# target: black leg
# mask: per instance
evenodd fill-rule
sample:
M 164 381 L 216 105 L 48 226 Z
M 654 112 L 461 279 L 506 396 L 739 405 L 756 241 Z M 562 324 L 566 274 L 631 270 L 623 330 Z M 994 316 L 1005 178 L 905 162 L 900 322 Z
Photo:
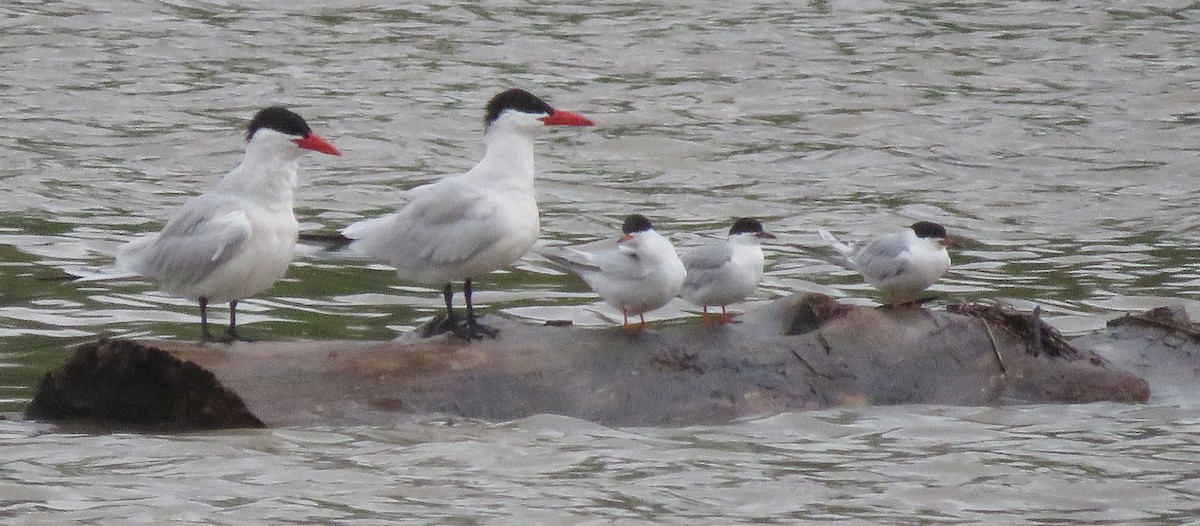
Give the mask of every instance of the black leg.
M 236 309 L 237 301 L 235 300 L 229 303 L 230 308 L 229 319 L 229 324 L 227 334 L 229 341 L 234 341 L 237 339 L 236 322 Z
M 439 334 L 446 332 L 450 332 L 463 339 L 470 340 L 471 336 L 465 323 L 458 319 L 453 310 L 452 305 L 453 290 L 452 283 L 446 283 L 443 289 L 446 309 L 446 318 L 440 323 L 436 332 L 427 333 L 428 335 Z
M 207 315 L 208 298 L 201 296 L 199 299 L 199 303 L 202 326 L 202 342 L 212 341 L 212 338 L 208 328 Z
M 495 338 L 499 331 L 495 328 L 478 323 L 474 314 L 472 299 L 472 280 L 469 278 L 464 281 L 463 290 L 467 313 L 467 326 L 472 337 L 476 339 L 481 339 L 485 336 L 491 338 Z
M 234 300 L 229 303 L 230 309 L 230 316 L 229 327 L 227 333 L 227 342 L 240 341 L 252 341 L 252 340 L 239 336 L 237 331 L 236 316 L 236 312 L 237 300 Z
M 443 289 L 443 293 L 445 302 L 447 323 L 453 325 L 457 324 L 457 320 L 452 308 L 452 298 L 453 294 L 452 283 L 447 282 Z
M 443 289 L 446 306 L 446 319 L 438 327 L 437 332 L 425 332 L 427 336 L 449 332 L 460 338 L 466 340 L 481 339 L 485 336 L 494 338 L 498 334 L 498 330 L 478 323 L 475 317 L 472 299 L 471 279 L 464 280 L 463 292 L 466 308 L 466 320 L 461 319 L 453 312 L 452 301 L 453 292 L 452 283 L 447 283 Z
M 463 290 L 463 294 L 466 307 L 467 319 L 467 323 L 474 326 L 476 322 L 472 300 L 472 282 L 470 278 L 464 280 Z

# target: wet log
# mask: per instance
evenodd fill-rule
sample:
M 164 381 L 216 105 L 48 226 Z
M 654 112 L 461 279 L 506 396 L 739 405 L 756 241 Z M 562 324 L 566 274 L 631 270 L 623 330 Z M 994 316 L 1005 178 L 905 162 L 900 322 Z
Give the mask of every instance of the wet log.
M 63 393 L 94 392 L 74 386 L 103 384 L 122 393 L 109 399 L 118 406 L 89 415 L 98 420 L 124 415 L 123 403 L 137 408 L 138 420 L 158 409 L 142 407 L 138 390 L 147 400 L 165 397 L 159 384 L 145 388 L 146 376 L 170 385 L 177 374 L 156 367 L 137 372 L 138 356 L 155 362 L 163 351 L 182 364 L 210 372 L 228 392 L 236 393 L 254 419 L 268 426 L 392 422 L 407 415 L 443 414 L 502 421 L 543 413 L 566 415 L 609 425 L 675 425 L 722 422 L 743 416 L 846 405 L 927 403 L 965 405 L 1032 402 L 1146 401 L 1150 388 L 1144 380 L 1090 351 L 1075 348 L 1033 314 L 975 305 L 954 306 L 949 313 L 918 308 L 882 309 L 845 305 L 820 294 L 784 297 L 742 317 L 744 323 L 721 326 L 679 323 L 643 331 L 529 325 L 502 319 L 488 319 L 502 331 L 496 340 L 465 342 L 448 336 L 380 342 L 306 341 L 203 346 L 175 341 L 102 342 L 81 348 L 67 365 L 48 374 L 30 409 L 33 419 L 89 418 L 88 396 L 64 397 Z M 217 404 L 172 402 L 162 409 L 173 421 L 188 420 L 180 412 L 220 413 Z M 95 353 L 128 353 L 132 359 L 118 367 L 97 368 L 76 363 Z
M 65 363 L 45 375 L 27 411 L 29 418 L 53 421 L 67 421 L 150 430 L 180 430 L 263 427 L 263 422 L 253 415 L 238 396 L 220 384 L 212 373 L 191 362 L 182 360 L 164 351 L 124 340 L 102 340 L 78 348 Z
M 1109 321 L 1105 330 L 1081 336 L 1071 341 L 1075 346 L 1103 355 L 1116 366 L 1130 371 L 1144 378 L 1154 387 L 1156 397 L 1166 400 L 1191 400 L 1195 398 L 1196 383 L 1200 375 L 1200 329 L 1193 324 L 1182 307 L 1163 306 L 1142 313 L 1126 315 Z

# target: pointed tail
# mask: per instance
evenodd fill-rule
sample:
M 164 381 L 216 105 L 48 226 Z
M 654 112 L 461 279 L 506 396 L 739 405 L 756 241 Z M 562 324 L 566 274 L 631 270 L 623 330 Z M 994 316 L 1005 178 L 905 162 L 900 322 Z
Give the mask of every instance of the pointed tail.
M 825 230 L 818 230 L 818 235 L 827 242 L 838 252 L 844 256 L 849 257 L 854 251 L 855 248 L 841 241 L 829 232 Z
M 315 245 L 320 245 L 324 250 L 333 252 L 342 250 L 350 244 L 353 240 L 339 233 L 328 234 L 314 233 L 299 233 L 299 241 Z
M 557 253 L 547 253 L 541 254 L 550 261 L 577 274 L 600 272 L 600 268 L 593 265 L 587 262 L 587 258 L 588 254 L 567 246 L 564 250 Z

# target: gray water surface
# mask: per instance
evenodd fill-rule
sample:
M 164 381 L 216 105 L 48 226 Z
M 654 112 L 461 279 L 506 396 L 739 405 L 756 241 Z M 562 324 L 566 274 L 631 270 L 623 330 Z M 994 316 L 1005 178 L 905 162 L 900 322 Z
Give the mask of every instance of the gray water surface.
M 564 417 L 538 416 L 499 425 L 448 419 L 394 427 L 286 429 L 178 436 L 36 434 L 25 424 L 2 424 L 0 509 L 17 523 L 42 524 L 352 524 L 826 524 L 1191 524 L 1200 509 L 1196 499 L 1200 472 L 1200 410 L 1174 407 L 1137 408 L 1105 404 L 1079 407 L 1015 407 L 996 409 L 917 407 L 832 410 L 755 419 L 717 427 L 611 429 Z
M 576 278 L 558 272 L 536 253 L 555 246 L 611 237 L 626 213 L 642 212 L 683 248 L 723 234 L 733 216 L 757 215 L 780 240 L 767 246 L 767 276 L 758 296 L 738 309 L 798 291 L 822 292 L 869 305 L 877 296 L 814 235 L 819 227 L 852 237 L 894 230 L 917 219 L 941 222 L 958 241 L 952 271 L 932 289 L 946 302 L 1003 300 L 1024 309 L 1040 305 L 1052 323 L 1070 334 L 1093 329 L 1119 314 L 1171 303 L 1198 311 L 1200 104 L 1200 4 L 1188 2 L 741 2 L 439 2 L 391 7 L 374 2 L 171 2 L 12 2 L 0 7 L 0 273 L 0 411 L 21 411 L 37 379 L 77 344 L 104 336 L 198 338 L 197 308 L 142 281 L 66 282 L 66 269 L 107 266 L 120 243 L 160 227 L 175 205 L 210 186 L 241 158 L 241 131 L 252 112 L 268 104 L 287 104 L 346 154 L 305 157 L 296 210 L 306 231 L 328 232 L 395 207 L 400 190 L 469 168 L 480 156 L 482 105 L 496 92 L 516 85 L 598 121 L 595 128 L 552 131 L 537 146 L 543 241 L 520 264 L 478 280 L 476 301 L 485 311 L 529 320 L 570 319 L 579 325 L 611 325 L 617 317 Z M 549 415 L 505 424 L 441 419 L 356 428 L 310 428 L 163 436 L 73 433 L 29 421 L 0 422 L 0 515 L 15 523 L 387 523 L 404 520 L 444 524 L 778 523 L 1015 524 L 1186 524 L 1197 511 L 1197 398 L 1157 397 L 1147 406 L 920 407 L 847 409 L 771 416 L 716 427 L 614 430 Z M 239 306 L 239 321 L 250 336 L 268 339 L 392 339 L 439 311 L 436 289 L 398 281 L 392 271 L 307 248 L 280 284 Z M 695 309 L 679 301 L 651 316 L 657 323 L 696 323 Z

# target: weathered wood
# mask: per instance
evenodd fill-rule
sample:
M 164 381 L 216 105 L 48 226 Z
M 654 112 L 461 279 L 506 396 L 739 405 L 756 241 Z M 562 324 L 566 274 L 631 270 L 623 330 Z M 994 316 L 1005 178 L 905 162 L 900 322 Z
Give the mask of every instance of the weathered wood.
M 842 405 L 923 403 L 977 405 L 1011 402 L 1145 401 L 1150 394 L 1147 382 L 1092 353 L 1075 349 L 1054 331 L 1030 316 L 995 308 L 959 307 L 957 313 L 916 309 L 878 309 L 844 305 L 822 295 L 797 295 L 776 301 L 743 317 L 744 323 L 722 326 L 679 324 L 643 331 L 536 326 L 489 317 L 502 332 L 497 340 L 465 342 L 446 336 L 385 342 L 275 342 L 206 346 L 170 341 L 142 342 L 207 370 L 244 401 L 249 412 L 268 425 L 393 421 L 405 414 L 441 413 L 501 421 L 542 413 L 567 415 L 610 425 L 668 425 L 721 422 L 741 416 Z
M 1117 367 L 1126 369 L 1144 378 L 1154 387 L 1156 396 L 1166 400 L 1193 399 L 1200 372 L 1200 331 L 1191 322 L 1182 307 L 1159 307 L 1143 313 L 1123 316 L 1109 321 L 1107 329 L 1076 338 L 1073 342 L 1077 346 L 1101 354 Z

